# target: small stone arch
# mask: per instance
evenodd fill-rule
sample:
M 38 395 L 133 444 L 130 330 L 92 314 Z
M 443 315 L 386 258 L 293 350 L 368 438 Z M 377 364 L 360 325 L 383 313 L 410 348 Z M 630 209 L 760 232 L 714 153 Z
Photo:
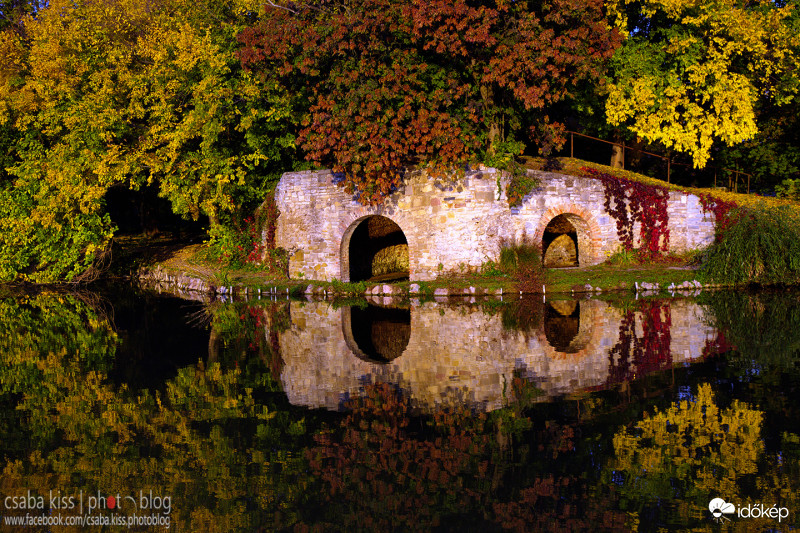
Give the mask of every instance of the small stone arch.
M 400 226 L 394 220 L 382 215 L 367 215 L 357 219 L 344 231 L 341 243 L 340 255 L 341 259 L 341 280 L 349 282 L 354 282 L 370 280 L 377 281 L 409 278 L 409 252 L 408 239 Z
M 547 248 L 554 239 L 553 235 L 567 235 L 569 239 L 574 239 L 574 244 L 576 248 L 576 266 L 590 266 L 600 262 L 599 253 L 599 241 L 600 229 L 590 212 L 578 206 L 571 205 L 558 208 L 550 208 L 541 218 L 536 235 L 536 241 L 542 244 L 543 259 L 547 253 Z M 547 230 L 559 227 L 557 231 L 551 232 Z M 571 226 L 572 230 L 567 230 L 567 226 Z

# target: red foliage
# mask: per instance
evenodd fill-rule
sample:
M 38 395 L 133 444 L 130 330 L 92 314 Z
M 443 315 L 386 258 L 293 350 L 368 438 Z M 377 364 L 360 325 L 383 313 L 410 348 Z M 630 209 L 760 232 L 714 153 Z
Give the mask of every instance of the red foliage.
M 716 238 L 716 242 L 720 241 L 724 232 L 730 225 L 732 221 L 729 216 L 729 212 L 738 205 L 737 204 L 717 198 L 705 193 L 699 193 L 699 198 L 704 211 L 713 213 L 715 218 Z
M 701 352 L 703 358 L 716 355 L 723 354 L 735 349 L 735 346 L 729 343 L 723 333 L 718 331 L 714 339 L 707 339 Z
M 615 383 L 629 381 L 640 375 L 667 369 L 672 363 L 671 347 L 671 315 L 669 305 L 664 305 L 655 301 L 641 301 L 639 312 L 628 311 L 620 326 L 619 340 L 609 353 L 610 364 L 609 383 Z M 642 331 L 642 337 L 636 335 L 636 315 L 640 316 Z
M 482 156 L 492 143 L 517 132 L 520 139 L 535 133 L 546 139 L 557 138 L 560 124 L 549 122 L 547 108 L 573 95 L 579 83 L 601 79 L 604 65 L 621 41 L 617 30 L 608 28 L 600 0 L 546 0 L 533 9 L 531 3 L 496 1 L 477 4 L 463 0 L 359 0 L 340 5 L 337 1 L 295 5 L 290 9 L 267 6 L 261 21 L 241 34 L 241 61 L 246 68 L 281 82 L 295 98 L 296 112 L 305 118 L 297 143 L 305 150 L 307 159 L 345 174 L 344 185 L 364 203 L 377 203 L 401 185 L 406 169 L 420 164 L 429 165 L 434 172 L 444 173 Z
M 589 168 L 584 167 L 580 169 L 586 176 L 602 181 L 605 191 L 605 209 L 616 221 L 618 236 L 626 250 L 634 250 L 634 225 L 637 221 L 641 226 L 641 248 L 647 255 L 652 256 L 668 250 L 669 240 L 668 214 L 667 210 L 668 190 L 663 187 L 649 185 L 624 179 Z

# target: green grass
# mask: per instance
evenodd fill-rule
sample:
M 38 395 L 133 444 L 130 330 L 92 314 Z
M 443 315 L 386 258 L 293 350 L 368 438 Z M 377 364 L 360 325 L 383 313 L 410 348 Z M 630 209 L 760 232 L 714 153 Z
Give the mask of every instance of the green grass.
M 679 284 L 685 281 L 692 281 L 698 279 L 698 272 L 692 269 L 676 268 L 672 265 L 660 264 L 650 264 L 631 266 L 620 266 L 605 264 L 590 267 L 577 269 L 550 269 L 546 271 L 545 278 L 548 293 L 570 293 L 574 285 L 584 285 L 588 284 L 603 291 L 618 290 L 633 291 L 635 282 L 659 283 L 660 287 L 667 287 L 672 283 Z

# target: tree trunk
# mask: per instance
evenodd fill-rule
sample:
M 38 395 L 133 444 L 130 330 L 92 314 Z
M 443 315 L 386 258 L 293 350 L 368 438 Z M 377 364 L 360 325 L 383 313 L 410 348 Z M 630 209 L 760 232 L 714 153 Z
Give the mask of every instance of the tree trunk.
M 610 166 L 614 168 L 624 168 L 624 157 L 623 150 L 622 146 L 616 144 L 612 146 L 612 153 L 611 157 Z

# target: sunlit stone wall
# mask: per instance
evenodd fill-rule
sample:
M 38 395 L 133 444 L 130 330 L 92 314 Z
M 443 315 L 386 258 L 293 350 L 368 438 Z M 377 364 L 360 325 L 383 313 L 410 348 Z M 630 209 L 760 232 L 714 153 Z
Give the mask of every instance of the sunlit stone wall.
M 477 408 L 494 410 L 512 400 L 510 384 L 515 375 L 531 381 L 542 391 L 543 397 L 565 394 L 608 384 L 613 381 L 610 368 L 616 363 L 610 351 L 620 340 L 620 328 L 625 313 L 603 301 L 585 300 L 580 303 L 580 328 L 567 354 L 553 348 L 542 327 L 527 334 L 504 329 L 500 314 L 486 314 L 477 306 L 451 306 L 431 302 L 411 307 L 411 332 L 405 352 L 388 363 L 376 363 L 358 357 L 348 344 L 347 308 L 335 309 L 325 302 L 290 303 L 291 327 L 278 335 L 283 364 L 281 380 L 289 401 L 296 405 L 339 409 L 347 399 L 360 395 L 365 384 L 380 382 L 394 383 L 406 391 L 417 406 L 429 409 L 459 401 L 466 401 Z M 707 341 L 715 340 L 716 332 L 706 324 L 704 308 L 690 301 L 672 300 L 669 310 L 670 359 L 659 368 L 663 369 L 699 358 Z M 643 333 L 643 314 L 637 311 L 634 315 L 634 329 L 640 337 Z M 631 375 L 638 370 L 633 364 Z
M 349 280 L 349 272 L 343 252 L 354 227 L 368 215 L 382 215 L 388 217 L 400 226 L 408 241 L 410 280 L 431 280 L 443 272 L 477 268 L 488 260 L 498 260 L 501 240 L 514 241 L 526 236 L 535 238 L 539 243 L 549 221 L 559 214 L 570 214 L 578 235 L 578 252 L 581 265 L 595 264 L 604 260 L 619 247 L 615 220 L 605 211 L 603 186 L 599 180 L 539 172 L 534 173 L 541 179 L 541 187 L 525 198 L 521 208 L 509 208 L 505 193 L 508 179 L 493 169 L 467 172 L 464 177 L 452 182 L 432 179 L 420 172 L 410 175 L 401 189 L 387 198 L 382 206 L 363 207 L 335 183 L 335 176 L 329 171 L 285 173 L 277 188 L 275 199 L 280 213 L 276 231 L 276 244 L 290 252 L 289 273 L 293 279 Z M 668 204 L 670 250 L 679 251 L 697 248 L 712 241 L 714 231 L 713 215 L 704 213 L 696 196 L 671 191 Z

